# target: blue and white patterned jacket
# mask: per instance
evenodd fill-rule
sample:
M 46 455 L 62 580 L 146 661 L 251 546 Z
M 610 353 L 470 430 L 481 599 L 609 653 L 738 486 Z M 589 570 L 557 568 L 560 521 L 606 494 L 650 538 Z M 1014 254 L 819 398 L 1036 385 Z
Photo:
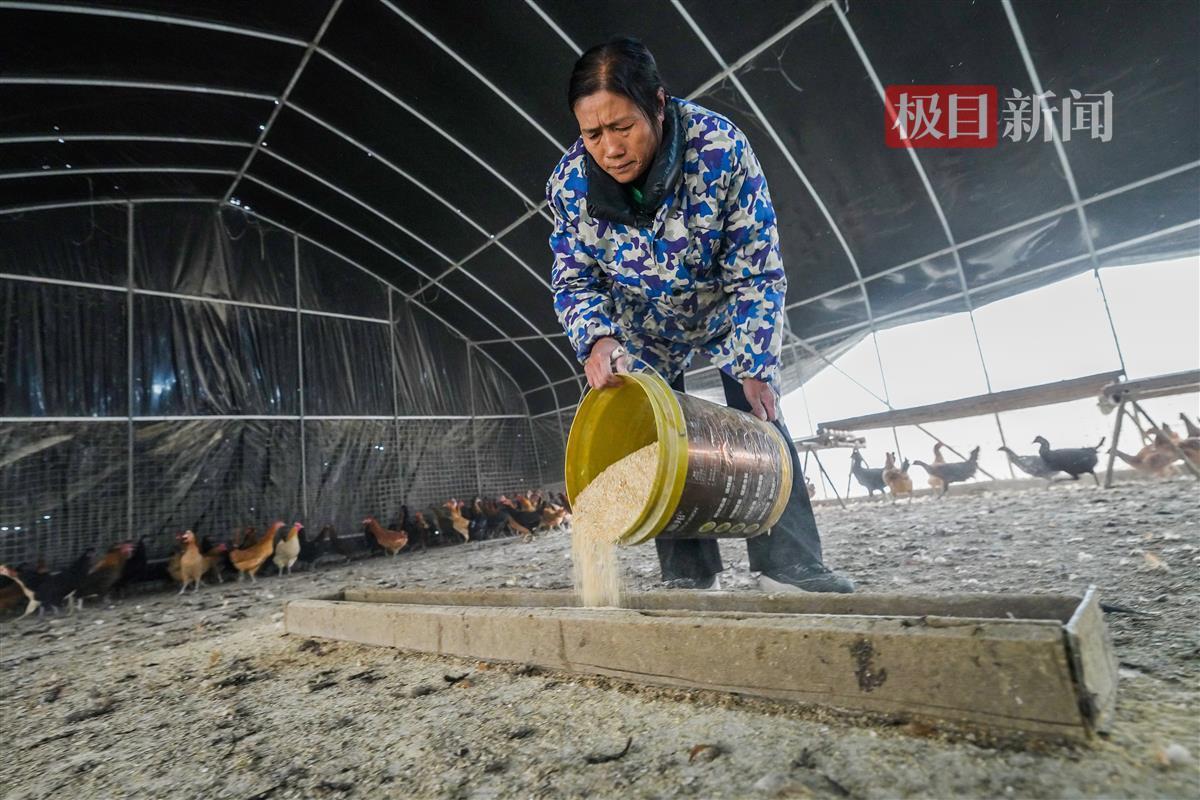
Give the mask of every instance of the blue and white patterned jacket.
M 582 363 L 596 340 L 609 335 L 621 341 L 633 355 L 671 381 L 687 367 L 695 351 L 705 350 L 715 364 L 735 379 L 756 378 L 778 384 L 786 278 L 781 258 L 775 215 L 763 172 L 744 134 L 725 117 L 689 102 L 669 99 L 663 141 L 650 172 L 659 171 L 660 187 L 647 186 L 648 209 L 622 207 L 621 188 L 588 157 L 581 138 L 565 153 L 547 183 L 547 201 L 555 219 L 549 243 L 554 255 L 551 280 L 556 313 Z

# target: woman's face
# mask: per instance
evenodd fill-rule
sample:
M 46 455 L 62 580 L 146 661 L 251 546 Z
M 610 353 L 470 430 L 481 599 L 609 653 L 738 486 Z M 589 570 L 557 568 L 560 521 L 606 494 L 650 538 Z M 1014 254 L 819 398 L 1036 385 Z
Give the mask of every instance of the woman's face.
M 643 174 L 652 162 L 661 138 L 665 96 L 660 90 L 657 117 L 650 121 L 628 97 L 605 90 L 602 90 L 577 100 L 574 109 L 585 147 L 594 160 L 616 181 L 623 184 L 630 183 Z

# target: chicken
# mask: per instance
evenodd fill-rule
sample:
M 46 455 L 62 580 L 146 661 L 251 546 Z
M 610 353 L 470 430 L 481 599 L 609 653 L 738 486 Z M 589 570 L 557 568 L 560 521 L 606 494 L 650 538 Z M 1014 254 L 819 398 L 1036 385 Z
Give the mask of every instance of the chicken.
M 518 507 L 517 503 L 502 495 L 499 500 L 498 512 L 502 515 L 505 527 L 515 535 L 521 536 L 523 541 L 528 542 L 532 540 L 535 531 L 541 526 L 542 518 L 540 513 L 536 510 L 530 511 Z
M 74 594 L 74 599 L 79 609 L 83 609 L 84 599 L 91 596 L 107 597 L 122 576 L 125 565 L 134 552 L 134 545 L 130 542 L 121 542 L 110 547 L 103 558 L 91 569 Z
M 280 519 L 271 524 L 267 531 L 253 544 L 240 548 L 233 549 L 229 555 L 231 563 L 238 572 L 238 581 L 241 582 L 246 574 L 250 575 L 252 582 L 256 580 L 256 573 L 273 553 L 276 536 L 285 523 Z
M 944 444 L 939 441 L 934 443 L 933 451 L 934 459 L 932 465 L 938 465 L 945 464 L 946 461 L 942 452 Z M 928 474 L 927 483 L 930 488 L 936 490 L 944 489 L 944 482 L 934 474 Z
M 1183 437 L 1172 429 L 1165 422 L 1160 425 L 1156 435 L 1159 433 L 1167 438 L 1171 442 L 1177 444 L 1182 441 Z
M 393 557 L 408 544 L 408 535 L 401 531 L 394 531 L 383 528 L 374 517 L 367 517 L 363 521 L 366 530 L 378 544 L 392 557 Z
M 452 528 L 458 535 L 462 537 L 464 542 L 470 541 L 469 526 L 469 522 L 462 512 L 462 502 L 455 499 L 451 499 L 442 505 L 447 509 Z
M 39 609 L 41 604 L 36 598 L 34 591 L 26 582 L 29 576 L 23 576 L 16 570 L 6 565 L 0 565 L 0 576 L 7 578 L 22 596 L 26 598 L 27 604 L 25 612 L 22 614 L 22 618 Z M 4 608 L 11 607 L 6 604 Z
M 1114 447 L 1111 451 L 1118 458 L 1136 470 L 1160 478 L 1173 477 L 1178 472 L 1172 465 L 1179 459 L 1174 449 L 1164 445 L 1162 440 L 1166 437 L 1159 433 L 1159 438 L 1156 442 L 1144 447 L 1135 455 L 1129 455 Z
M 481 512 L 483 519 L 482 525 L 485 538 L 495 538 L 511 534 L 508 522 L 510 518 L 507 509 L 503 508 L 493 499 L 488 499 L 481 502 Z
M 0 582 L 0 612 L 5 612 L 19 608 L 21 604 L 27 600 L 24 589 L 24 581 L 10 578 L 5 574 Z M 19 566 L 14 572 L 20 578 L 21 570 Z
M 444 512 L 445 508 L 441 506 L 430 507 L 430 515 L 433 519 L 434 539 L 440 544 L 448 545 L 462 542 L 461 536 L 454 529 L 453 520 Z M 452 533 L 454 538 L 450 538 Z
M 223 542 L 219 542 L 212 546 L 202 549 L 205 565 L 203 577 L 214 577 L 218 583 L 223 583 L 222 571 L 229 549 L 227 544 Z
M 919 460 L 911 462 L 916 466 L 920 466 L 932 477 L 938 478 L 942 484 L 942 490 L 938 497 L 944 496 L 952 483 L 962 482 L 973 478 L 978 468 L 978 457 L 981 449 L 977 445 L 970 453 L 968 460 L 963 462 L 948 462 L 940 464 L 928 464 Z
M 4 565 L 0 565 L 0 574 L 15 582 L 27 599 L 27 606 L 22 618 L 36 611 L 42 615 L 47 607 L 57 611 L 65 600 L 69 603 L 69 607 L 74 610 L 73 596 L 90 571 L 95 553 L 95 548 L 87 548 L 67 569 L 57 573 L 49 574 L 40 572 L 28 573 L 20 573 Z
M 907 471 L 907 460 L 904 466 L 897 468 L 895 453 L 887 452 L 885 458 L 885 463 L 882 473 L 882 478 L 889 488 L 894 502 L 898 495 L 907 495 L 911 502 L 913 485 Z
M 298 520 L 292 526 L 284 538 L 279 541 L 274 550 L 273 561 L 277 569 L 277 574 L 281 574 L 285 568 L 290 576 L 293 567 L 300 555 L 301 543 L 298 537 L 304 526 Z
M 541 522 L 540 527 L 547 530 L 554 530 L 560 528 L 570 520 L 570 513 L 564 508 L 547 502 L 543 502 L 540 510 L 541 518 Z
M 1186 433 L 1188 439 L 1200 438 L 1200 427 L 1190 419 L 1186 413 L 1180 413 L 1180 418 L 1184 425 Z
M 1190 437 L 1179 442 L 1178 446 L 1180 450 L 1192 465 L 1200 466 L 1200 437 Z
M 139 537 L 134 547 L 132 554 L 125 562 L 120 579 L 117 586 L 123 594 L 129 586 L 147 579 L 148 569 L 147 549 L 145 543 L 145 537 Z
M 1080 474 L 1091 474 L 1098 487 L 1099 483 L 1094 471 L 1098 461 L 1097 452 L 1104 443 L 1105 437 L 1093 448 L 1078 448 L 1052 449 L 1048 441 L 1043 436 L 1037 436 L 1032 442 L 1039 445 L 1039 455 L 1048 468 L 1064 472 L 1071 476 L 1071 480 L 1078 480 Z
M 1036 478 L 1044 478 L 1049 480 L 1060 471 L 1051 467 L 1044 462 L 1040 455 L 1019 455 L 1006 446 L 1002 446 L 997 450 L 1005 453 L 1010 463 L 1026 474 Z
M 862 457 L 858 450 L 854 450 L 851 455 L 852 467 L 851 471 L 858 483 L 868 490 L 869 497 L 873 495 L 876 490 L 884 493 L 886 485 L 883 478 L 883 469 L 873 469 L 864 467 Z
M 413 513 L 413 523 L 423 547 L 428 543 L 432 541 L 436 532 L 432 525 L 430 525 L 423 512 L 418 511 Z
M 817 492 L 817 488 L 813 482 L 806 475 L 804 479 L 805 480 L 806 490 L 809 498 L 811 499 L 815 498 Z
M 191 583 L 193 590 L 198 591 L 202 577 L 207 569 L 207 563 L 197 543 L 195 533 L 188 529 L 178 537 L 183 549 L 179 555 L 177 580 L 182 584 L 179 594 L 183 594 Z
M 244 529 L 235 530 L 232 542 L 232 549 L 243 549 L 251 547 L 258 542 L 258 533 L 256 527 L 249 526 Z

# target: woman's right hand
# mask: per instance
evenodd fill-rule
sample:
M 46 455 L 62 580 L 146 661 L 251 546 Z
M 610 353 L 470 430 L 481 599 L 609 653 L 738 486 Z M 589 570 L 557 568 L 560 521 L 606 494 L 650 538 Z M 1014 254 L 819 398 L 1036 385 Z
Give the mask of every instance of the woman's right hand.
M 619 349 L 623 350 L 621 344 L 615 339 L 611 337 L 602 337 L 595 342 L 585 363 L 585 372 L 590 386 L 595 389 L 620 386 L 621 380 L 616 373 L 629 372 L 629 357 L 623 353 L 619 354 L 614 365 L 613 354 Z

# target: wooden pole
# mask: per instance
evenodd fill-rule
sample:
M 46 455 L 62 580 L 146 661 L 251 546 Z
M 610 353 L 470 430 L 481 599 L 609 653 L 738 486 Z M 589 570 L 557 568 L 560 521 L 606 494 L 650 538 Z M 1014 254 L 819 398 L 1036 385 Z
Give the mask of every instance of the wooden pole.
M 1116 451 L 1119 446 L 1119 438 L 1122 426 L 1123 418 L 1126 412 L 1125 407 L 1125 400 L 1121 400 L 1117 409 L 1117 416 L 1114 425 L 1111 446 L 1108 453 L 1108 457 L 1104 487 L 1106 489 L 1112 488 L 1114 463 L 1116 458 Z

